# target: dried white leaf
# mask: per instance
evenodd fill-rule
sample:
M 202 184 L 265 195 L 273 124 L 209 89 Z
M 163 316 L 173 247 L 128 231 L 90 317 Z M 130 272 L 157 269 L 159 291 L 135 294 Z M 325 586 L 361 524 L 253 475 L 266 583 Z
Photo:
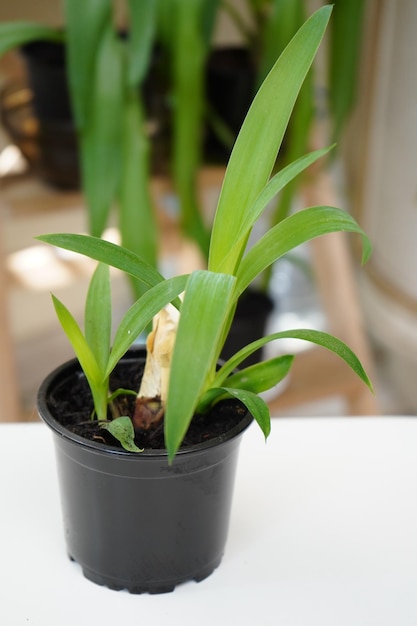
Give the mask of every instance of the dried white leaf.
M 179 315 L 177 309 L 170 305 L 163 309 L 154 317 L 152 330 L 148 336 L 147 341 L 147 355 L 144 373 L 138 394 L 138 398 L 160 398 L 163 404 L 166 400 L 168 389 L 170 367 L 178 323 Z

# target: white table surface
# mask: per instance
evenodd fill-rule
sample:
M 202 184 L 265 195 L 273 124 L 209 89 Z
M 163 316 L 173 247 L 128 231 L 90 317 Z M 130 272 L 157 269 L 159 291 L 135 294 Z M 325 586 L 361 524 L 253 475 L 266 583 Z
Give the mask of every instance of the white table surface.
M 84 579 L 79 566 L 67 559 L 63 540 L 51 434 L 43 424 L 0 425 L 0 625 L 5 626 L 69 626 L 131 624 L 207 625 L 312 626 L 416 626 L 417 617 L 417 417 L 349 418 L 281 418 L 273 421 L 273 432 L 266 446 L 257 428 L 251 426 L 242 443 L 229 538 L 223 562 L 213 575 L 201 583 L 190 582 L 177 588 L 172 594 L 137 596 L 100 587 Z

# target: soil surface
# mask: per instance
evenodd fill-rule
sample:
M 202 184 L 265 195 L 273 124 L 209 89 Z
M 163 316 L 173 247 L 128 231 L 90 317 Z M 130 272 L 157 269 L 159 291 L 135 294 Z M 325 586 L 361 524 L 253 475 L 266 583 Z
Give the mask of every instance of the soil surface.
M 100 427 L 100 423 L 92 418 L 93 408 L 91 393 L 83 372 L 76 372 L 58 385 L 48 399 L 48 406 L 51 412 L 58 421 L 70 431 L 88 439 L 98 441 L 117 448 L 121 448 L 120 443 L 106 430 Z M 181 447 L 193 445 L 212 439 L 227 432 L 240 422 L 247 412 L 245 407 L 239 402 L 235 400 L 224 400 L 211 409 L 207 414 L 194 416 Z M 135 359 L 131 359 L 124 362 L 119 363 L 112 374 L 110 382 L 110 392 L 120 388 L 138 391 L 143 371 L 143 365 Z M 147 431 L 136 431 L 135 442 L 139 448 L 152 449 L 165 449 L 163 430 L 163 425 Z M 132 417 L 135 404 L 135 395 L 126 394 L 118 397 L 119 414 Z

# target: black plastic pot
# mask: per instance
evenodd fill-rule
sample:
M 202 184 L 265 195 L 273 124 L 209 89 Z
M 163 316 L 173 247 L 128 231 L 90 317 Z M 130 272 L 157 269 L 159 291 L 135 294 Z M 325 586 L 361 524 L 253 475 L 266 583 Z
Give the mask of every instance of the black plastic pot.
M 61 496 L 65 537 L 69 556 L 80 564 L 85 577 L 96 583 L 118 590 L 126 589 L 132 593 L 161 593 L 171 591 L 180 583 L 193 579 L 201 582 L 220 564 L 226 543 L 237 458 L 241 435 L 252 420 L 248 413 L 233 430 L 205 443 L 181 449 L 171 466 L 168 464 L 166 452 L 162 450 L 149 450 L 142 453 L 131 453 L 77 436 L 60 424 L 51 412 L 48 398 L 55 387 L 81 374 L 78 362 L 73 359 L 50 374 L 41 385 L 38 397 L 38 408 L 40 416 L 53 431 Z

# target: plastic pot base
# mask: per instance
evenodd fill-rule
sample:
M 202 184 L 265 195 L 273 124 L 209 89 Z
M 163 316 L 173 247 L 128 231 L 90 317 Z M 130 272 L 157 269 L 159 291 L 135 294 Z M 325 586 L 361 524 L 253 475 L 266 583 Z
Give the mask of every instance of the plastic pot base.
M 94 583 L 108 588 L 115 591 L 120 591 L 125 590 L 132 594 L 138 595 L 147 593 L 153 595 L 173 592 L 177 586 L 184 583 L 193 581 L 198 583 L 209 577 L 220 564 L 223 555 L 214 562 L 202 569 L 192 577 L 187 577 L 182 580 L 168 581 L 162 581 L 145 584 L 141 583 L 140 585 L 136 586 L 129 583 L 123 584 L 119 579 L 115 579 L 101 575 L 96 572 L 84 567 L 81 568 L 85 578 Z M 69 555 L 70 561 L 76 562 L 74 558 Z

